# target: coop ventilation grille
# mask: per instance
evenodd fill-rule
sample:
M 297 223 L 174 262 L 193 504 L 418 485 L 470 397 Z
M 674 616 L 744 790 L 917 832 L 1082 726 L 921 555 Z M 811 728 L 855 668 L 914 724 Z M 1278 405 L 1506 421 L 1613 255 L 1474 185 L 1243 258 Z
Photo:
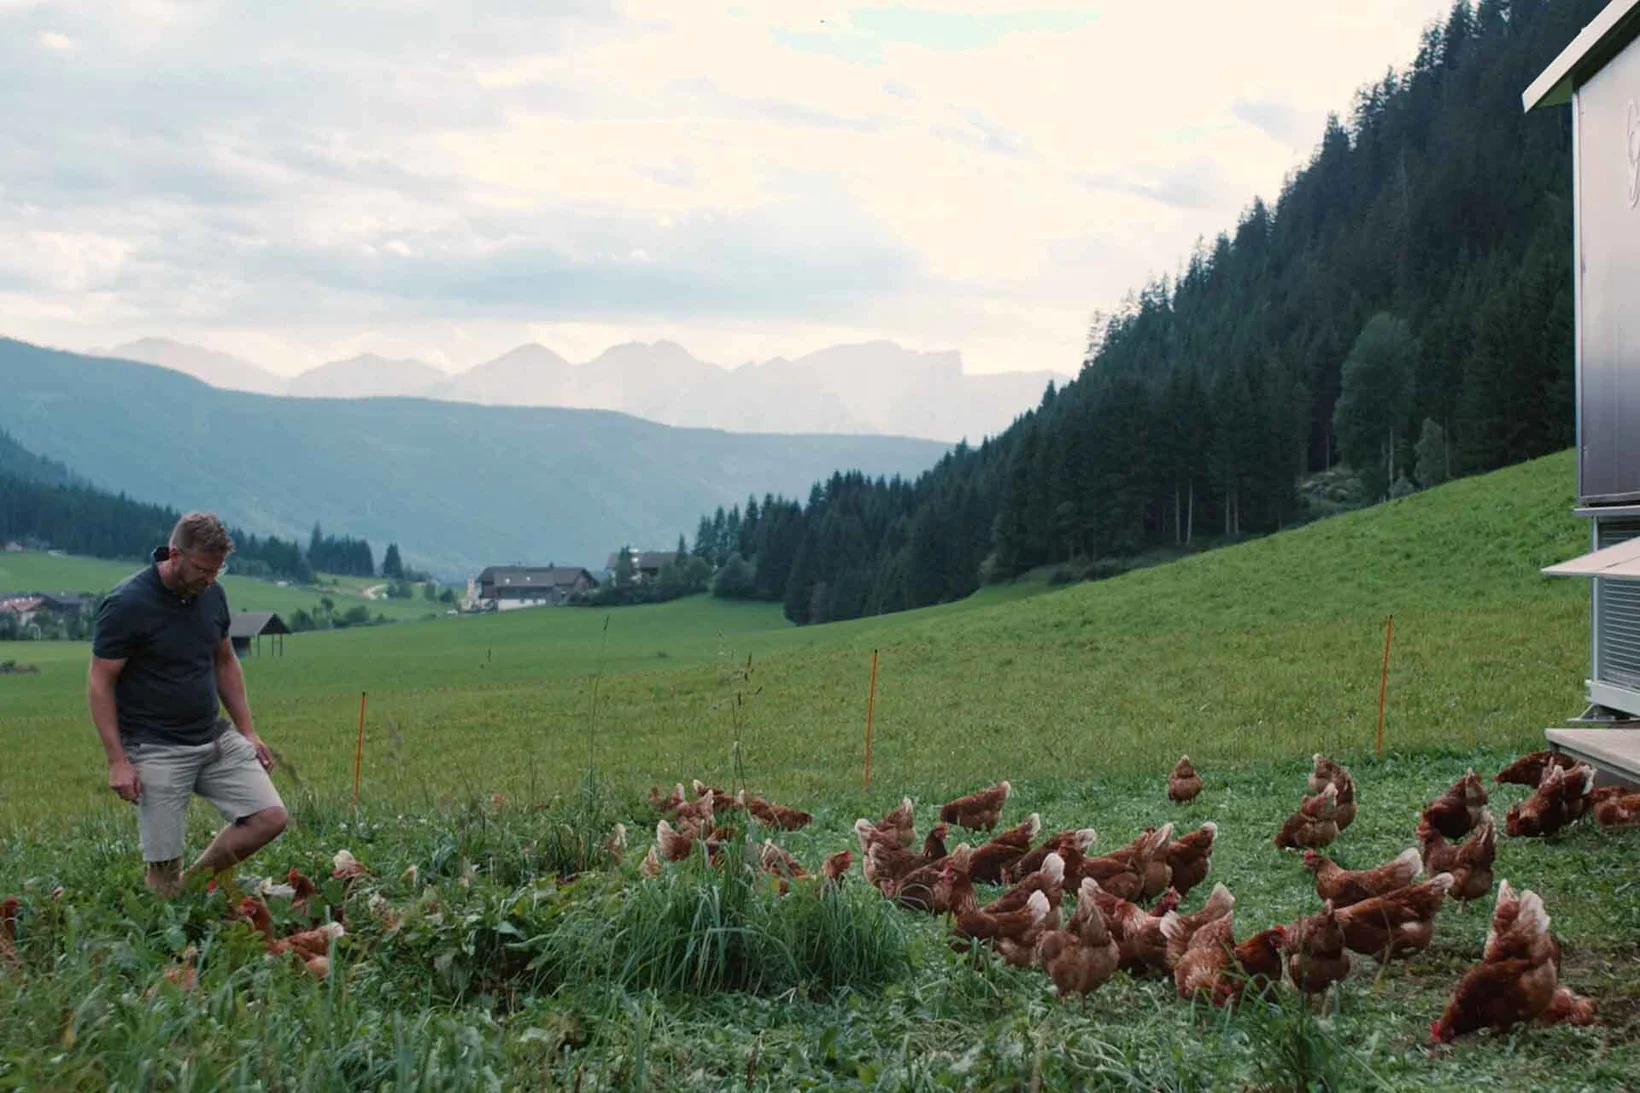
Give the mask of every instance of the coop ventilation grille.
M 1640 582 L 1630 580 L 1596 579 L 1594 583 L 1595 611 L 1595 680 L 1632 690 L 1640 690 Z M 1602 549 L 1640 538 L 1640 517 L 1597 521 L 1596 547 Z

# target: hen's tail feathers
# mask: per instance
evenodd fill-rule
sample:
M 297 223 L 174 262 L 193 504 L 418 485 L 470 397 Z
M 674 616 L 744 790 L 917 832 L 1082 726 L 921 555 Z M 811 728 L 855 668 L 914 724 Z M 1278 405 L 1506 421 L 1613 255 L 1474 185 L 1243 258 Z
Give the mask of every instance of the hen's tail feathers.
M 1411 869 L 1410 877 L 1415 878 L 1421 873 L 1423 868 L 1421 851 L 1417 848 L 1409 848 L 1396 857 L 1396 864 Z

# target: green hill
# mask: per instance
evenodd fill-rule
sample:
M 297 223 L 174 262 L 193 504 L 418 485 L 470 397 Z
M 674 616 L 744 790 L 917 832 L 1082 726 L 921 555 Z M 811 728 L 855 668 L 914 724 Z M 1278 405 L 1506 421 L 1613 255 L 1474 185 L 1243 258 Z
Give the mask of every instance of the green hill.
M 609 612 L 554 609 L 289 638 L 286 656 L 250 662 L 247 672 L 262 728 L 312 785 L 338 787 L 348 779 L 348 737 L 360 691 L 368 691 L 377 762 L 365 776 L 374 793 L 438 795 L 469 785 L 515 791 L 573 786 L 592 728 L 601 767 L 624 784 L 726 774 L 737 717 L 747 762 L 762 786 L 799 799 L 853 784 L 858 777 L 871 650 L 880 650 L 874 767 L 886 780 L 954 788 L 993 778 L 1161 769 L 1183 752 L 1212 767 L 1329 750 L 1359 757 L 1372 749 L 1385 619 L 1395 615 L 1386 736 L 1391 749 L 1525 747 L 1580 706 L 1587 658 L 1587 587 L 1540 577 L 1538 567 L 1584 549 L 1584 524 L 1572 516 L 1573 459 L 1564 453 L 1295 530 L 1103 582 L 1068 587 L 1004 586 L 946 606 L 819 627 L 791 627 L 775 605 L 692 600 Z M 101 799 L 100 768 L 81 713 L 84 646 L 16 646 L 43 674 L 4 680 L 7 726 L 39 759 L 0 775 L 0 814 L 15 818 L 32 808 L 75 811 Z
M 947 446 L 928 441 L 889 437 L 758 435 L 662 426 L 617 413 L 566 409 L 494 407 L 397 398 L 347 400 L 282 398 L 219 390 L 165 368 L 54 351 L 0 338 L 0 424 L 27 450 L 61 461 L 102 488 L 185 510 L 210 507 L 249 532 L 305 539 L 314 521 L 378 543 L 399 542 L 407 564 L 448 577 L 467 576 L 484 564 L 515 561 L 599 566 L 621 544 L 667 549 L 706 512 L 770 492 L 805 496 L 812 484 L 840 467 L 857 467 L 871 475 L 913 475 L 933 464 Z

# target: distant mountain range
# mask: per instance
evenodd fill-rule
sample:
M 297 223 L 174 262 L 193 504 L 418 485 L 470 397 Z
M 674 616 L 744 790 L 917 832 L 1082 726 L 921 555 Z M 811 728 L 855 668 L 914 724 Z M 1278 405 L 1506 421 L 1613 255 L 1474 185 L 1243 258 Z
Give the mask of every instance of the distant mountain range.
M 66 465 L 98 487 L 179 509 L 210 508 L 249 532 L 305 539 L 314 521 L 369 538 L 377 550 L 396 540 L 407 563 L 446 578 L 466 577 L 487 563 L 556 563 L 597 567 L 619 545 L 668 550 L 682 533 L 692 535 L 702 515 L 770 492 L 805 499 L 812 485 L 839 470 L 911 478 L 936 463 L 948 446 L 932 441 L 880 436 L 759 435 L 673 427 L 603 410 L 487 406 L 414 398 L 294 398 L 218 389 L 169 368 L 55 351 L 0 337 L 0 426 L 23 450 Z M 370 388 L 370 373 L 397 366 L 378 359 L 338 366 L 328 381 L 356 390 Z
M 169 340 L 150 337 L 95 354 L 150 363 L 183 372 L 219 388 L 307 397 L 411 396 L 490 405 L 535 406 L 616 410 L 665 424 L 737 431 L 896 435 L 977 442 L 1006 428 L 1020 414 L 1038 403 L 1049 380 L 1062 385 L 1071 377 L 1050 371 L 966 375 L 958 352 L 917 352 L 887 341 L 835 346 L 794 359 L 777 358 L 728 370 L 696 358 L 680 345 L 667 341 L 617 345 L 579 366 L 540 344 L 525 345 L 453 376 L 416 359 L 391 360 L 370 354 L 329 363 L 287 379 L 245 360 Z

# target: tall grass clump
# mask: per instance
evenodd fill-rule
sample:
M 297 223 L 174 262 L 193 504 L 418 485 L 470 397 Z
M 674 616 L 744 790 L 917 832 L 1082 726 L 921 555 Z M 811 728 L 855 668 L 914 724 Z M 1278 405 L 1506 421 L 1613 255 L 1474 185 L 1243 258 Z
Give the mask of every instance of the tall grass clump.
M 543 871 L 567 878 L 609 863 L 612 857 L 610 840 L 621 815 L 629 813 L 607 781 L 598 777 L 590 767 L 583 774 L 579 787 L 571 799 L 546 810 L 541 825 L 535 829 L 532 843 L 535 855 Z
M 788 951 L 800 976 L 809 987 L 828 994 L 845 988 L 878 988 L 903 976 L 910 970 L 909 939 L 903 916 L 875 892 L 857 886 L 850 888 L 822 885 L 797 890 L 774 903 L 767 927 L 776 943 Z
M 1255 1001 L 1242 1007 L 1247 1016 L 1246 1028 L 1253 1065 L 1263 1088 L 1284 1093 L 1333 1093 L 1337 1090 L 1380 1087 L 1382 1083 L 1341 1039 L 1329 1024 L 1317 1018 L 1303 1003 L 1284 998 L 1281 1002 Z
M 836 889 L 808 879 L 794 881 L 783 896 L 772 877 L 760 872 L 742 853 L 730 852 L 722 863 L 707 862 L 702 855 L 670 867 L 658 878 L 613 889 L 600 898 L 577 902 L 549 935 L 535 939 L 535 967 L 560 983 L 602 981 L 627 989 L 707 995 L 726 991 L 768 995 L 794 990 L 824 995 L 845 988 L 872 989 L 905 975 L 910 969 L 909 933 L 901 915 L 874 893 Z

